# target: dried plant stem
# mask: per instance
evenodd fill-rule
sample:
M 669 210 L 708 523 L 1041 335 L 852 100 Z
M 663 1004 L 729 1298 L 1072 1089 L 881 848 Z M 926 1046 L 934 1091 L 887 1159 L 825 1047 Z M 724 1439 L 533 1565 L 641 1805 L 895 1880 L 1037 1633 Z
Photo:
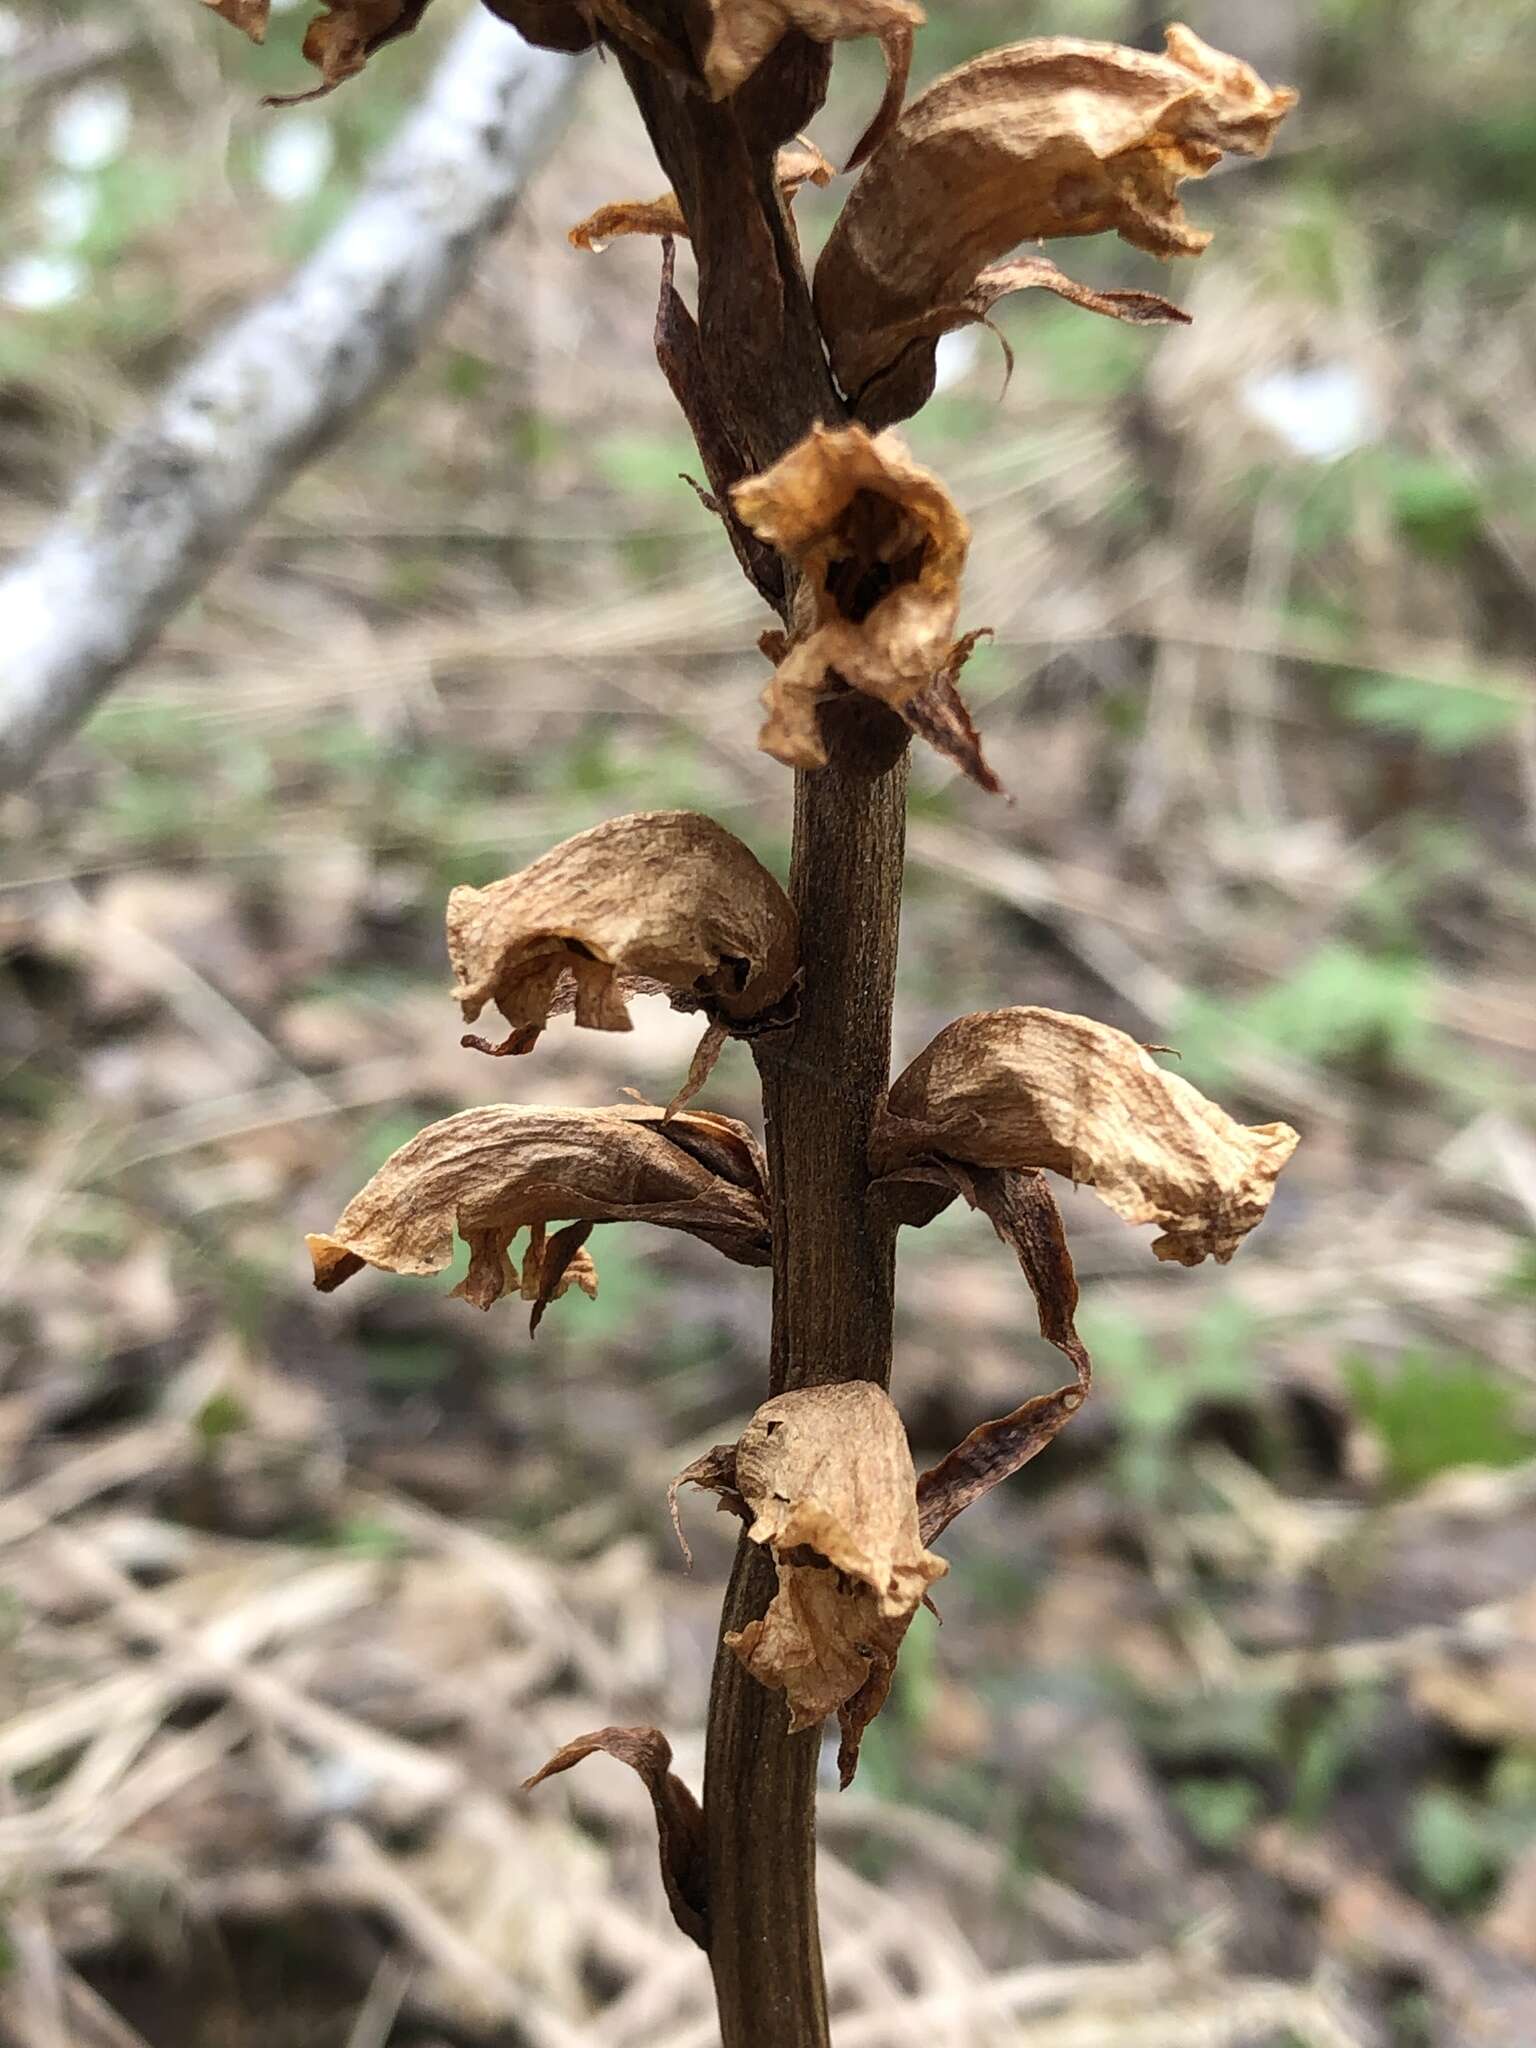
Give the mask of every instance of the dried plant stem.
M 891 1229 L 865 1203 L 869 1126 L 888 1079 L 906 797 L 905 734 L 888 712 L 855 709 L 830 738 L 831 766 L 797 778 L 791 893 L 802 927 L 803 1013 L 788 1050 L 762 1054 L 775 1235 L 772 1391 L 864 1378 L 886 1386 L 890 1375 L 894 1252 Z M 808 121 L 824 92 L 828 53 L 791 34 L 741 95 L 717 105 L 622 51 L 620 59 L 689 225 L 699 272 L 698 319 L 702 360 L 712 388 L 700 394 L 751 471 L 766 468 L 818 422 L 840 423 L 844 412 L 830 377 L 798 252 L 773 176 L 774 149 Z M 710 1947 L 724 2048 L 827 2048 L 828 2030 L 816 1905 L 814 1804 L 820 1741 L 815 1731 L 789 1736 L 784 1698 L 750 1678 L 722 1641 L 766 1609 L 775 1580 L 765 1554 L 743 1540 L 727 1594 L 709 1716 L 704 1796 L 710 1873 Z M 651 0 L 646 10 L 662 27 L 680 28 L 668 0 Z
M 802 922 L 808 1000 L 788 1054 L 762 1061 L 775 1214 L 773 1390 L 863 1378 L 887 1385 L 891 1362 L 893 1242 L 864 1202 L 868 1126 L 887 1079 L 901 878 L 906 777 L 904 755 L 880 777 L 865 780 L 836 767 L 798 778 L 791 892 Z M 709 1840 L 711 1952 L 725 2048 L 768 2042 L 788 2048 L 822 2048 L 828 2037 L 816 1912 L 814 1799 L 821 1738 L 815 1730 L 789 1736 L 784 1698 L 757 1683 L 721 1643 L 710 1705 L 704 1801 Z M 725 1604 L 722 1632 L 738 1630 L 765 1610 L 776 1580 L 764 1551 L 742 1539 Z

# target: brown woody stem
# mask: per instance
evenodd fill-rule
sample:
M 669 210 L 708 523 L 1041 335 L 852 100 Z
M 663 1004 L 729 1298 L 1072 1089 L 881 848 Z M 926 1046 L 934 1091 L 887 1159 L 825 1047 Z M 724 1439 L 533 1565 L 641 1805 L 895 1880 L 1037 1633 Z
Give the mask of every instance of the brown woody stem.
M 860 1378 L 888 1384 L 892 1345 L 893 1227 L 866 1202 L 868 1129 L 888 1078 L 905 822 L 906 733 L 888 712 L 859 700 L 828 721 L 829 767 L 796 779 L 791 893 L 800 919 L 805 977 L 800 1020 L 787 1050 L 765 1041 L 760 1055 L 774 1206 L 773 1391 Z M 626 74 L 690 229 L 699 271 L 697 352 L 701 388 L 683 398 L 702 449 L 734 451 L 737 475 L 760 471 L 820 422 L 844 417 L 828 371 L 796 242 L 773 178 L 774 151 L 807 123 L 824 94 L 830 52 L 792 33 L 732 101 L 716 105 L 678 78 L 620 50 Z M 826 2048 L 828 2032 L 815 1888 L 815 1793 L 821 1742 L 816 1730 L 790 1736 L 785 1700 L 747 1675 L 722 1639 L 765 1611 L 775 1579 L 763 1550 L 742 1540 L 725 1603 L 709 1713 L 704 1798 L 708 1839 L 710 1952 L 725 2048 Z M 676 0 L 646 0 L 646 16 L 686 48 L 685 10 Z

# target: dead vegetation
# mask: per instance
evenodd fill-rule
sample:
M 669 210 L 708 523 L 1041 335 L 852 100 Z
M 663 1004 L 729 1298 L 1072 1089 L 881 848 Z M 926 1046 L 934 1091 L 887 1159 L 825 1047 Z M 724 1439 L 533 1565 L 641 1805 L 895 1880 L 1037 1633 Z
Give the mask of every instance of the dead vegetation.
M 396 1290 L 371 1273 L 316 1301 L 301 1246 L 416 1127 L 504 1092 L 540 1104 L 668 1095 L 700 1029 L 653 997 L 611 1038 L 551 1021 L 539 1061 L 493 1068 L 458 1048 L 440 905 L 634 800 L 699 805 L 771 856 L 782 778 L 750 745 L 760 613 L 675 470 L 689 465 L 646 359 L 655 250 L 565 251 L 569 220 L 655 174 L 603 76 L 599 147 L 560 159 L 442 344 L 369 436 L 304 480 L 87 735 L 3 815 L 0 1264 L 2 2028 L 26 2047 L 494 2043 L 713 2048 L 708 1968 L 668 1920 L 645 1789 L 599 1758 L 531 1801 L 517 1787 L 580 1727 L 660 1722 L 691 1785 L 727 1533 L 695 1512 L 696 1576 L 681 1573 L 665 1518 L 667 1481 L 757 1404 L 767 1287 L 679 1237 L 641 1247 L 615 1227 L 597 1301 L 569 1300 L 532 1350 L 511 1304 L 471 1320 L 436 1281 Z M 1530 274 L 1404 275 L 1391 217 L 1440 218 L 1324 110 L 1318 131 L 1344 217 L 1317 201 L 1304 161 L 1243 182 L 1244 244 L 1179 292 L 1197 320 L 1157 348 L 1112 326 L 1085 359 L 1051 309 L 1014 313 L 1009 389 L 984 333 L 915 439 L 972 524 L 967 611 L 997 631 L 967 672 L 971 705 L 1012 812 L 921 768 L 897 1054 L 904 1065 L 956 1011 L 1007 1000 L 1089 1012 L 1183 1056 L 1244 1121 L 1277 1114 L 1306 1132 L 1268 1220 L 1233 1269 L 1169 1276 L 1086 1189 L 1066 1205 L 1100 1379 L 1094 1402 L 1019 1488 L 960 1526 L 934 1624 L 919 1613 L 855 1791 L 823 1801 L 823 1894 L 837 2047 L 1436 2046 L 1536 2036 L 1536 1704 L 1530 947 L 1536 748 L 1525 667 L 1532 608 Z M 4 546 L 35 532 L 90 441 L 127 416 L 187 333 L 277 270 L 246 193 L 134 231 L 129 271 L 176 283 L 176 319 L 123 334 L 102 322 L 6 367 Z M 921 1464 L 1051 1375 L 1015 1274 L 960 1204 L 906 1253 L 896 1394 Z M 129 47 L 80 62 L 123 67 L 151 153 L 197 106 L 206 48 L 146 5 Z M 1266 422 L 1289 388 L 1323 372 L 1349 380 L 1363 445 L 1322 463 Z M 1448 109 L 1495 89 L 1500 60 L 1470 52 L 1455 79 L 1409 83 Z M 725 1047 L 709 1106 L 748 1114 L 747 1053 Z M 28 88 L 18 132 L 40 134 L 69 72 Z M 830 109 L 828 155 L 867 109 Z

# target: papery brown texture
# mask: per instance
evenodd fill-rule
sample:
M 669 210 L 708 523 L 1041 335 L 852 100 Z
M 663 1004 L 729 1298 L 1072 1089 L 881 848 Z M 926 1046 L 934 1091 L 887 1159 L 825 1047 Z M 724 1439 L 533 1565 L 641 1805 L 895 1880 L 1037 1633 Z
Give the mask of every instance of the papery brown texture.
M 885 424 L 904 415 L 874 389 L 887 374 L 917 385 L 938 334 L 981 313 L 1005 291 L 1041 284 L 1060 290 L 1044 273 L 988 269 L 1023 242 L 1112 231 L 1159 256 L 1200 253 L 1211 237 L 1189 224 L 1176 193 L 1181 181 L 1209 173 L 1224 153 L 1262 157 L 1297 95 L 1267 86 L 1248 65 L 1209 48 L 1185 27 L 1170 26 L 1163 55 L 1063 37 L 1028 41 L 983 54 L 940 78 L 910 105 L 872 158 L 837 222 L 816 268 L 815 303 L 838 382 L 857 407 Z M 1126 300 L 1079 290 L 1063 293 L 1094 310 L 1145 321 L 1179 316 L 1148 294 Z M 920 368 L 898 359 L 915 350 Z
M 1123 1032 L 1079 1016 L 1024 1006 L 965 1016 L 945 1028 L 895 1082 L 877 1115 L 871 1139 L 871 1170 L 877 1178 L 932 1159 L 998 1169 L 1043 1168 L 1092 1187 L 1126 1222 L 1161 1226 L 1152 1248 L 1157 1257 L 1193 1266 L 1209 1255 L 1225 1264 L 1268 1208 L 1277 1175 L 1299 1142 L 1286 1124 L 1242 1127 L 1180 1076 L 1159 1067 L 1148 1052 Z
M 612 202 L 598 209 L 567 231 L 571 245 L 589 253 L 599 253 L 608 242 L 628 235 L 645 235 L 687 240 L 689 232 L 676 194 L 669 190 L 653 200 Z M 823 188 L 836 175 L 833 167 L 815 145 L 803 140 L 780 150 L 775 164 L 779 191 L 790 201 L 807 182 Z
M 843 1736 L 839 1760 L 844 1786 L 853 1778 L 863 1729 L 885 1701 L 902 1639 L 914 1613 L 948 1565 L 924 1550 L 919 1532 L 915 1473 L 901 1420 L 887 1394 L 867 1382 L 854 1382 L 785 1393 L 759 1407 L 731 1454 L 721 1446 L 679 1478 L 720 1493 L 729 1506 L 741 1502 L 751 1517 L 748 1537 L 768 1547 L 775 1559 L 779 1588 L 765 1616 L 725 1640 L 754 1679 L 786 1694 L 792 1732 L 809 1728 L 837 1712 Z
M 206 6 L 248 36 L 250 40 L 259 44 L 264 41 L 269 21 L 271 0 L 203 0 Z
M 792 29 L 820 44 L 867 36 L 900 42 L 925 20 L 922 9 L 910 0 L 706 0 L 710 27 L 702 52 L 702 69 L 710 94 L 718 100 L 736 91 Z
M 491 13 L 512 25 L 529 42 L 537 46 L 577 54 L 593 46 L 598 38 L 591 7 L 582 0 L 482 0 Z
M 541 1225 L 567 1220 L 579 1226 L 622 1221 L 648 1222 L 682 1230 L 712 1245 L 739 1264 L 766 1265 L 771 1253 L 764 1161 L 753 1134 L 732 1119 L 700 1112 L 671 1117 L 654 1107 L 578 1109 L 497 1105 L 465 1112 L 427 1127 L 385 1163 L 343 1212 L 333 1232 L 308 1236 L 316 1288 L 329 1292 L 367 1264 L 396 1274 L 431 1275 L 449 1266 L 456 1232 L 470 1248 L 469 1272 L 454 1293 L 485 1310 L 507 1292 L 520 1292 L 538 1308 L 573 1283 L 592 1293 L 597 1280 L 582 1250 L 583 1228 L 545 1240 Z M 535 1233 L 520 1274 L 508 1258 L 511 1242 L 525 1226 Z
M 323 11 L 311 20 L 303 42 L 303 55 L 322 75 L 322 84 L 306 93 L 269 97 L 266 104 L 277 106 L 297 105 L 325 96 L 362 70 L 370 57 L 385 44 L 416 29 L 430 0 L 324 0 Z
M 824 767 L 828 755 L 818 716 L 828 696 L 846 686 L 883 702 L 984 786 L 996 788 L 968 720 L 933 716 L 935 697 L 953 694 L 953 677 L 977 638 L 954 641 L 970 528 L 938 479 L 914 462 L 896 435 L 872 436 L 860 425 L 836 430 L 819 425 L 770 469 L 735 486 L 732 502 L 746 526 L 789 558 L 802 571 L 789 637 L 768 642 L 778 666 L 762 700 L 768 715 L 757 742 L 762 749 L 792 768 Z
M 655 812 L 614 819 L 560 844 L 527 868 L 484 889 L 454 888 L 447 910 L 448 947 L 464 1019 L 471 1023 L 494 1001 L 511 1029 L 499 1047 L 473 1037 L 464 1042 L 487 1052 L 522 1053 L 531 1050 L 552 1011 L 570 1005 L 578 1025 L 621 1032 L 631 1029 L 625 990 L 638 986 L 666 992 L 678 1008 L 703 1010 L 715 1025 L 748 1034 L 783 1018 L 797 975 L 798 928 L 784 889 L 742 842 L 708 817 L 689 812 Z M 723 1034 L 712 1030 L 689 1078 L 699 1086 Z
M 626 1764 L 640 1776 L 650 1794 L 657 1823 L 661 1873 L 675 1922 L 700 1948 L 708 1948 L 708 1867 L 704 1816 L 691 1790 L 671 1771 L 672 1751 L 667 1739 L 656 1728 L 609 1726 L 565 1744 L 540 1770 L 523 1783 L 526 1792 L 599 1752 Z

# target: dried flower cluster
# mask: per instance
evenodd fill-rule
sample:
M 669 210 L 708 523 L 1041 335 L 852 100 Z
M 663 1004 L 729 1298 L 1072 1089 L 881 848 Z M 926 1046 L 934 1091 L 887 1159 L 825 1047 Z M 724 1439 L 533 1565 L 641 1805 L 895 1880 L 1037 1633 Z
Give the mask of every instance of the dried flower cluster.
M 1062 38 L 1023 42 L 960 65 L 902 108 L 918 6 L 896 0 L 485 0 L 533 42 L 563 50 L 613 44 L 669 72 L 676 94 L 742 98 L 784 41 L 880 40 L 889 87 L 852 160 L 865 165 L 816 263 L 812 302 L 843 408 L 769 462 L 753 461 L 673 275 L 673 247 L 691 228 L 678 194 L 605 206 L 570 232 L 583 250 L 627 234 L 664 238 L 657 354 L 696 431 L 712 495 L 745 570 L 782 618 L 760 643 L 773 663 L 759 745 L 783 764 L 814 773 L 829 759 L 828 707 L 866 702 L 926 740 L 983 788 L 999 788 L 954 684 L 979 635 L 958 631 L 970 529 L 958 505 L 890 430 L 932 393 L 936 341 L 1017 290 L 1042 288 L 1099 315 L 1148 324 L 1185 319 L 1166 298 L 1083 287 L 1026 244 L 1108 232 L 1160 257 L 1198 254 L 1210 237 L 1185 218 L 1179 188 L 1230 155 L 1262 157 L 1295 98 L 1175 25 L 1161 55 Z M 1123 1033 L 1084 1018 L 1018 1006 L 951 1022 L 891 1086 L 869 1130 L 868 1199 L 895 1221 L 920 1226 L 958 1197 L 987 1217 L 1024 1272 L 1043 1336 L 1068 1359 L 1071 1379 L 974 1431 L 919 1476 L 895 1405 L 872 1383 L 803 1384 L 762 1404 L 736 1439 L 692 1463 L 673 1486 L 713 1491 L 772 1561 L 777 1588 L 765 1612 L 724 1639 L 747 1673 L 783 1696 L 791 1730 L 839 1719 L 842 1783 L 852 1779 L 864 1730 L 886 1700 L 904 1634 L 948 1566 L 927 1548 L 965 1508 L 1044 1449 L 1089 1394 L 1093 1367 L 1075 1328 L 1078 1286 L 1048 1174 L 1090 1188 L 1128 1224 L 1156 1226 L 1155 1256 L 1187 1265 L 1229 1259 L 1264 1215 L 1297 1135 L 1281 1123 L 1244 1128 Z M 431 1125 L 387 1161 L 311 1248 L 316 1286 L 329 1291 L 366 1266 L 417 1276 L 444 1271 L 460 1238 L 470 1259 L 455 1293 L 484 1310 L 506 1294 L 532 1303 L 531 1325 L 564 1293 L 598 1287 L 586 1240 L 597 1225 L 639 1221 L 687 1232 L 744 1266 L 772 1263 L 774 1206 L 762 1149 L 743 1123 L 688 1107 L 728 1035 L 783 1045 L 794 1031 L 802 981 L 800 929 L 785 890 L 734 835 L 694 812 L 647 812 L 597 825 L 490 887 L 453 890 L 446 943 L 465 1022 L 496 1006 L 508 1035 L 462 1043 L 497 1055 L 531 1053 L 553 1015 L 572 1010 L 577 1027 L 625 1032 L 634 996 L 657 993 L 706 1020 L 699 1049 L 669 1108 L 482 1107 Z M 638 1771 L 654 1801 L 667 1894 L 680 1927 L 710 1943 L 704 1819 L 656 1729 L 612 1727 L 567 1744 L 529 1785 L 602 1751 Z M 427 0 L 327 0 L 303 44 L 326 92 L 422 18 Z M 793 195 L 835 175 L 814 144 L 786 140 L 799 118 L 773 128 L 753 174 L 793 253 Z M 259 41 L 271 0 L 204 0 Z M 833 1376 L 801 1359 L 803 1381 Z

